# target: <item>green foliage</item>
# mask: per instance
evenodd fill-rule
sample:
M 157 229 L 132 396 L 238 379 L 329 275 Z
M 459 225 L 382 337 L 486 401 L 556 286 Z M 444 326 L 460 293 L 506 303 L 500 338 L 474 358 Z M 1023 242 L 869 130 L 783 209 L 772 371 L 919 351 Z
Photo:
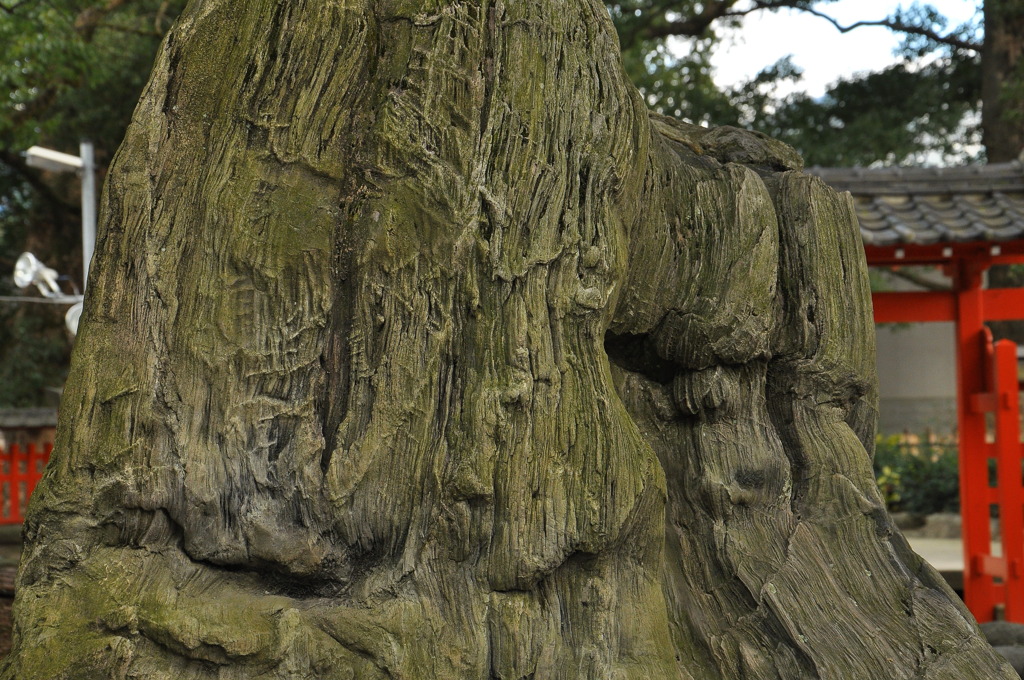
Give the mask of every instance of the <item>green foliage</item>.
M 956 445 L 949 443 L 904 443 L 899 436 L 879 436 L 876 442 L 874 469 L 879 488 L 890 511 L 903 511 L 924 514 L 943 512 L 957 512 L 959 508 L 959 477 Z
M 68 152 L 75 152 L 80 138 L 92 138 L 108 155 L 119 141 L 148 74 L 162 32 L 184 2 L 164 3 L 154 0 L 116 3 L 57 0 L 50 2 L 22 2 L 13 10 L 0 14 L 0 45 L 4 45 L 0 68 L 0 90 L 11 93 L 0 104 L 0 142 L 5 150 L 23 149 L 41 141 Z
M 948 163 L 972 160 L 969 149 L 980 142 L 979 118 L 973 116 L 980 98 L 980 74 L 978 60 L 940 61 L 920 67 L 904 61 L 878 72 L 836 82 L 819 100 L 800 94 L 748 114 L 748 123 L 752 127 L 789 143 L 800 151 L 809 165 L 865 166 L 880 162 L 887 165 L 920 164 L 936 153 Z
M 0 91 L 7 95 L 0 99 L 0 282 L 0 295 L 16 294 L 9 280 L 16 257 L 27 249 L 81 286 L 79 183 L 74 175 L 52 175 L 27 168 L 22 153 L 35 144 L 77 155 L 80 139 L 93 140 L 99 165 L 104 167 L 119 144 L 148 75 L 161 36 L 184 5 L 185 0 L 126 0 L 112 1 L 78 0 L 22 1 L 0 0 Z M 0 406 L 25 406 L 48 403 L 47 388 L 62 385 L 71 342 L 63 328 L 63 306 L 0 302 Z
M 47 304 L 26 304 L 0 301 L 0 387 L 0 407 L 28 407 L 52 403 L 55 394 L 47 388 L 61 388 L 67 373 L 70 350 L 70 344 L 63 323 L 64 307 Z M 25 243 L 33 209 L 33 195 L 23 184 L 11 178 L 11 170 L 0 164 L 0 242 L 0 246 L 13 246 L 0 251 L 0 296 L 23 295 L 14 286 L 11 275 L 17 253 L 17 244 Z
M 710 59 L 713 43 L 712 39 L 694 40 L 691 52 L 681 58 L 673 55 L 663 41 L 642 41 L 623 53 L 623 61 L 627 74 L 644 95 L 648 107 L 660 113 L 698 124 L 735 124 L 739 122 L 737 112 L 727 93 L 719 89 L 714 83 Z
M 5 407 L 27 407 L 45 405 L 53 405 L 67 375 L 70 355 L 70 344 L 63 317 L 66 308 L 56 305 L 0 305 L 0 385 L 4 385 L 0 397 L 0 403 Z
M 902 478 L 900 472 L 889 465 L 884 465 L 877 471 L 876 478 L 879 489 L 888 508 L 891 509 L 898 507 L 902 498 L 901 492 L 902 484 Z
M 710 62 L 715 50 L 721 48 L 720 29 L 751 11 L 772 11 L 785 7 L 817 12 L 828 2 L 758 2 L 753 9 L 738 9 L 735 0 L 671 3 L 654 0 L 632 0 L 607 4 L 622 40 L 626 68 L 653 110 L 695 123 L 731 124 L 754 129 L 790 143 L 803 155 L 808 165 L 850 166 L 918 164 L 939 159 L 949 164 L 979 160 L 981 79 L 979 52 L 964 46 L 980 44 L 980 20 L 949 30 L 946 18 L 930 6 L 915 4 L 897 11 L 886 21 L 907 28 L 897 63 L 879 72 L 862 74 L 833 83 L 823 97 L 813 98 L 805 94 L 782 95 L 780 85 L 801 79 L 801 72 L 786 58 L 761 70 L 752 80 L 731 89 L 715 85 Z M 822 19 L 822 31 L 835 30 Z

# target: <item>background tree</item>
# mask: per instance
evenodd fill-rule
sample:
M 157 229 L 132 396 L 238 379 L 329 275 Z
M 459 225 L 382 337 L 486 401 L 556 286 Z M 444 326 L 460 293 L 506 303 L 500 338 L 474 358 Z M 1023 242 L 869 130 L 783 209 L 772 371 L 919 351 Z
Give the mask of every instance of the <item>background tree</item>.
M 0 3 L 0 90 L 6 94 L 0 100 L 0 295 L 19 294 L 10 277 L 16 257 L 28 249 L 77 284 L 82 286 L 79 182 L 74 176 L 45 174 L 26 167 L 22 151 L 35 144 L 77 154 L 80 139 L 89 138 L 96 144 L 98 163 L 104 167 L 119 144 L 149 72 L 160 39 L 184 4 L 184 0 L 107 0 L 103 2 L 8 0 Z M 0 303 L 0 406 L 35 406 L 51 401 L 46 388 L 63 385 L 71 346 L 63 324 L 64 308 L 49 305 Z
M 1024 14 L 1019 3 L 1012 0 L 986 0 L 984 7 L 985 35 L 981 62 L 982 66 L 983 126 L 983 140 L 991 162 L 1007 161 L 1016 158 L 1024 147 L 1024 60 L 1021 55 L 1024 48 Z
M 608 14 L 598 2 L 430 3 L 201 1 L 192 3 L 164 43 L 150 82 L 107 180 L 96 266 L 61 414 L 58 446 L 30 508 L 16 604 L 15 648 L 0 678 L 504 678 L 569 679 L 1012 678 L 941 578 L 910 551 L 883 508 L 869 462 L 875 415 L 873 333 L 860 240 L 850 201 L 804 173 L 794 151 L 755 133 L 695 127 L 653 115 L 623 72 Z
M 995 102 L 1020 100 L 1017 55 L 1024 33 L 1014 20 L 987 21 L 1000 28 L 983 35 L 981 19 L 951 28 L 946 18 L 930 6 L 915 4 L 884 19 L 866 18 L 846 27 L 828 17 L 829 0 L 793 0 L 681 2 L 677 0 L 631 0 L 608 3 L 622 40 L 626 67 L 656 110 L 698 123 L 728 123 L 760 130 L 794 145 L 810 164 L 832 166 L 919 163 L 936 155 L 951 163 L 973 160 L 971 150 L 981 139 L 980 128 L 984 128 L 988 158 L 992 163 L 1015 158 L 1020 147 L 1005 136 L 1022 125 L 1011 113 L 1007 116 Z M 884 26 L 905 36 L 899 61 L 885 70 L 839 81 L 817 100 L 803 93 L 782 97 L 776 88 L 781 81 L 799 77 L 799 70 L 786 60 L 770 66 L 746 83 L 726 90 L 716 86 L 710 74 L 710 57 L 719 46 L 722 27 L 734 27 L 741 18 L 759 12 L 773 12 L 784 8 L 819 15 L 824 30 L 850 31 L 865 26 Z M 691 53 L 676 59 L 666 45 L 669 38 L 686 39 Z M 986 2 L 986 12 L 998 12 L 1003 0 Z M 994 84 L 982 93 L 982 68 Z

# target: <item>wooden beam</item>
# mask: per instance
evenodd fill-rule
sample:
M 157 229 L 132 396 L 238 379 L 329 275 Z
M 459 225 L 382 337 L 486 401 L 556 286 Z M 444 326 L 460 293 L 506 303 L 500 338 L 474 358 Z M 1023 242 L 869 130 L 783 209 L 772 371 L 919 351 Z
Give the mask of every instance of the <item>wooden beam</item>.
M 935 291 L 914 291 L 912 292 L 876 292 L 872 295 L 874 311 L 875 323 L 892 323 L 956 321 L 956 297 L 953 292 Z M 1024 320 L 1024 288 L 1007 288 L 982 290 L 982 312 L 984 321 Z
M 956 317 L 956 298 L 953 292 L 929 291 L 925 292 L 876 292 L 872 294 L 875 323 L 918 322 L 954 321 Z
M 983 294 L 984 300 L 984 314 L 986 320 L 1017 320 L 1024 319 L 1024 289 L 1019 288 L 986 289 Z
M 956 263 L 953 273 L 956 301 L 956 327 L 960 489 L 964 559 L 964 601 L 979 622 L 991 621 L 995 614 L 995 605 L 1002 599 L 995 589 L 995 583 L 985 558 L 990 555 L 989 506 L 985 503 L 991 496 L 988 467 L 990 448 L 986 441 L 987 426 L 985 413 L 975 411 L 972 396 L 990 391 L 988 376 L 988 353 L 991 347 L 991 334 L 984 324 L 984 302 L 982 284 L 983 265 L 975 261 L 964 259 Z
M 913 244 L 904 244 L 888 246 L 879 246 L 865 245 L 865 252 L 869 266 L 902 266 L 936 264 L 949 264 L 956 259 L 969 259 L 986 267 L 995 264 L 1015 264 L 1024 263 L 1024 239 L 999 243 L 995 242 L 940 243 L 927 245 Z

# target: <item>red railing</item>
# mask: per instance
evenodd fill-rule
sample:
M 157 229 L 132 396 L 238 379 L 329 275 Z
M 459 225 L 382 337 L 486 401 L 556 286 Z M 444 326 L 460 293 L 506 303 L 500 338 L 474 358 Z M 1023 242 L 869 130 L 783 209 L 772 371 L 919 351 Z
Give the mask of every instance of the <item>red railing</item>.
M 985 289 L 983 272 L 992 264 L 1024 264 L 1024 240 L 1008 245 L 977 244 L 898 248 L 890 254 L 868 248 L 871 265 L 941 264 L 953 280 L 951 291 L 873 293 L 875 322 L 955 321 L 956 325 L 959 458 L 959 472 L 964 560 L 963 585 L 965 602 L 979 623 L 1001 617 L 1011 622 L 1024 623 L 1024 481 L 1022 475 L 1024 448 L 1021 441 L 1019 364 L 1015 344 L 1005 340 L 995 343 L 985 322 L 996 320 L 1024 319 L 1024 289 Z M 997 507 L 1002 541 L 1001 552 L 993 545 L 991 523 L 993 506 Z
M 963 436 L 967 429 L 962 427 L 960 455 L 961 485 L 961 505 L 965 559 L 964 580 L 965 601 L 979 622 L 985 622 L 1001 616 L 1011 622 L 1024 623 L 1024 483 L 1021 472 L 1024 450 L 1021 443 L 1020 404 L 1017 346 L 1009 340 L 994 342 L 989 328 L 983 328 L 980 340 L 985 366 L 978 384 L 980 390 L 969 395 L 965 417 L 978 420 L 975 437 L 968 439 Z M 994 546 L 990 531 L 993 506 L 997 507 L 1002 543 L 1000 551 Z M 994 442 L 988 439 L 989 428 L 984 419 L 986 414 L 994 414 Z
M 0 448 L 0 525 L 19 524 L 23 522 L 28 500 L 36 485 L 41 478 L 53 448 L 53 444 L 45 444 L 41 449 L 30 442 L 24 450 L 16 444 L 11 445 L 6 451 Z

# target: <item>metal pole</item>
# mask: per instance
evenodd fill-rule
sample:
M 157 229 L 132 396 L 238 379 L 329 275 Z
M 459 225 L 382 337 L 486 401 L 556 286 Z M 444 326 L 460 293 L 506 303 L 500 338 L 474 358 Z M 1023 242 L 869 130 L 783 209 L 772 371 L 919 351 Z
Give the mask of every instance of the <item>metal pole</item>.
M 95 247 L 96 231 L 96 184 L 94 154 L 93 144 L 89 141 L 81 141 L 80 146 L 80 155 L 82 162 L 81 176 L 82 210 L 82 246 L 83 268 L 83 293 L 88 285 L 89 268 Z

